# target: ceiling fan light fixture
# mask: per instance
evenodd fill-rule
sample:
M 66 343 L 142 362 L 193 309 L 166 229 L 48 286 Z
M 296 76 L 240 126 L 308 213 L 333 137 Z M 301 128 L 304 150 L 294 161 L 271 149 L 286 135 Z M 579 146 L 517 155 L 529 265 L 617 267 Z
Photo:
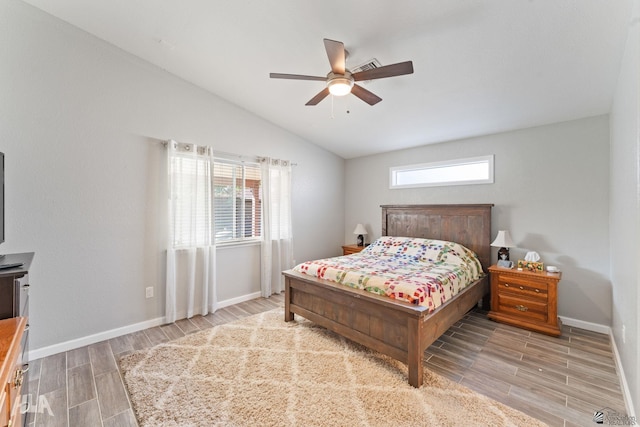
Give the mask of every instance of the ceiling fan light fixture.
M 327 82 L 327 87 L 332 95 L 337 96 L 343 96 L 349 94 L 354 83 L 353 78 L 343 77 L 336 77 Z
M 315 106 L 329 95 L 340 96 L 351 94 L 372 106 L 380 102 L 381 98 L 355 82 L 365 82 L 373 80 L 410 74 L 414 73 L 412 61 L 408 61 L 382 66 L 376 60 L 372 60 L 370 64 L 366 64 L 366 70 L 363 65 L 357 72 L 347 69 L 345 64 L 347 53 L 342 42 L 324 38 L 324 43 L 331 70 L 325 78 L 317 76 L 277 73 L 270 73 L 270 78 L 299 80 L 324 81 L 326 86 L 304 105 L 309 106 Z

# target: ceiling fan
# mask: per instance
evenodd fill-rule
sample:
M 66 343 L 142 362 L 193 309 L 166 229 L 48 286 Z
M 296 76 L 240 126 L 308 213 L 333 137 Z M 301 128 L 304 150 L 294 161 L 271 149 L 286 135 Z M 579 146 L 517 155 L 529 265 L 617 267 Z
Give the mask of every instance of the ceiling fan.
M 347 55 L 343 43 L 328 39 L 324 39 L 324 44 L 331 67 L 331 71 L 324 77 L 292 74 L 270 73 L 270 78 L 321 81 L 326 82 L 326 87 L 304 105 L 311 106 L 316 105 L 330 94 L 337 96 L 343 96 L 351 93 L 370 105 L 375 105 L 383 99 L 354 82 L 391 77 L 414 73 L 412 61 L 408 61 L 352 73 L 346 67 L 345 63 Z

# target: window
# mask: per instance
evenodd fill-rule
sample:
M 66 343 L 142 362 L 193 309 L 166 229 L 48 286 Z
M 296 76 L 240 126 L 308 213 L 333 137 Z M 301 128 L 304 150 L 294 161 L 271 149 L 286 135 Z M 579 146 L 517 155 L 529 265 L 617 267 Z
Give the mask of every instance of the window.
M 213 171 L 214 195 L 214 230 L 216 243 L 223 243 L 253 240 L 260 240 L 261 236 L 262 209 L 261 184 L 261 172 L 259 164 L 219 159 L 215 159 Z
M 170 141 L 168 147 L 168 165 L 170 240 L 172 247 L 177 249 L 208 246 L 217 243 L 245 242 L 249 240 L 260 241 L 262 237 L 262 182 L 260 165 L 256 162 L 233 160 L 214 157 L 211 148 L 192 144 Z
M 494 155 L 480 157 L 461 159 L 439 162 L 428 163 L 395 167 L 390 167 L 390 189 L 435 186 L 478 184 L 494 183 Z

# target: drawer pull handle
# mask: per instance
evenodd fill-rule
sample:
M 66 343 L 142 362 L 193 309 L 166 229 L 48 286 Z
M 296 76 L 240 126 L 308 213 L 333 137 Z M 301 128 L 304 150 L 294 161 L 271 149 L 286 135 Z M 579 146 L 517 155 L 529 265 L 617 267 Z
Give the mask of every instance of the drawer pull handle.
M 535 292 L 538 293 L 541 291 L 539 289 L 535 289 Z
M 524 290 L 523 286 L 520 286 L 519 289 Z
M 23 372 L 21 369 L 17 369 L 15 375 L 14 384 L 14 388 L 16 389 L 20 387 L 22 385 L 24 377 L 23 376 Z
M 30 286 L 30 284 L 25 284 L 23 285 L 22 286 L 23 289 L 28 289 Z
M 510 287 L 508 286 L 510 285 L 505 283 L 504 286 L 506 287 Z
M 516 305 L 515 308 L 520 311 L 524 312 L 528 311 L 528 307 L 521 305 Z
M 25 363 L 27 364 L 23 364 L 22 369 L 23 374 L 26 374 L 29 370 L 30 368 L 29 363 Z
M 28 323 L 25 327 L 24 332 L 27 332 L 29 330 L 30 326 Z

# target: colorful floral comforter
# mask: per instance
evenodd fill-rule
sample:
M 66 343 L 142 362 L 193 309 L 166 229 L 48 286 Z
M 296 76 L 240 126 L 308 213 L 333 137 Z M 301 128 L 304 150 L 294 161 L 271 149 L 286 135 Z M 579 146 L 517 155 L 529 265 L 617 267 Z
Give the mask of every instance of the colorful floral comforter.
M 424 306 L 431 312 L 457 294 L 468 285 L 484 275 L 480 262 L 475 253 L 463 246 L 454 242 L 426 239 L 386 236 L 380 238 L 359 253 L 351 255 L 305 262 L 294 267 L 294 271 L 328 280 L 359 289 Z

